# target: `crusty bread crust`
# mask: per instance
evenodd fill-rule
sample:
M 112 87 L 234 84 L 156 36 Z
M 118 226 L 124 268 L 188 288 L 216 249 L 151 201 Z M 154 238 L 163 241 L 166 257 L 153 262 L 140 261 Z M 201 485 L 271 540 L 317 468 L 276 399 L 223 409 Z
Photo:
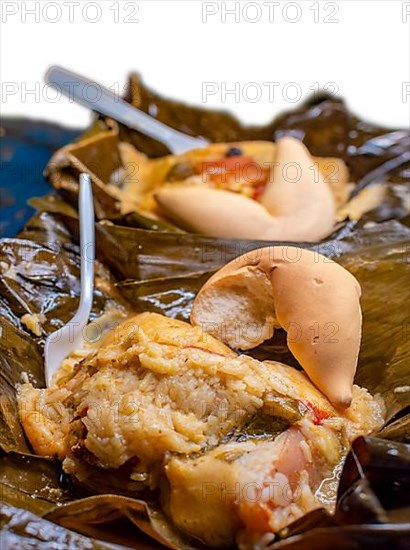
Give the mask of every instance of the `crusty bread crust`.
M 360 304 L 361 287 L 355 277 L 340 265 L 315 252 L 291 246 L 276 246 L 259 249 L 233 260 L 212 276 L 199 292 L 194 302 L 191 314 L 191 324 L 202 326 L 203 330 L 212 334 L 234 348 L 247 349 L 255 347 L 273 335 L 275 325 L 286 330 L 288 347 L 315 385 L 338 407 L 348 407 L 351 401 L 353 379 L 356 371 L 361 338 L 362 316 Z

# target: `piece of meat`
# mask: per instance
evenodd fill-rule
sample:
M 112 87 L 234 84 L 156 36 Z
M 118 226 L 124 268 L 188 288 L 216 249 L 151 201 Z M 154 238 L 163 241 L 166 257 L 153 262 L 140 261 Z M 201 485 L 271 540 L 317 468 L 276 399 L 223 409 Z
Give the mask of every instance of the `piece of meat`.
M 249 441 L 222 445 L 198 458 L 171 458 L 166 467 L 166 474 L 170 484 L 169 503 L 169 513 L 176 525 L 211 546 L 231 545 L 239 532 L 242 544 L 275 532 L 314 508 L 322 505 L 315 497 L 315 493 L 324 477 L 330 474 L 343 455 L 343 445 L 330 427 L 316 426 L 309 420 L 305 420 L 299 425 L 290 427 L 273 441 Z M 328 438 L 326 452 L 316 444 L 316 436 Z

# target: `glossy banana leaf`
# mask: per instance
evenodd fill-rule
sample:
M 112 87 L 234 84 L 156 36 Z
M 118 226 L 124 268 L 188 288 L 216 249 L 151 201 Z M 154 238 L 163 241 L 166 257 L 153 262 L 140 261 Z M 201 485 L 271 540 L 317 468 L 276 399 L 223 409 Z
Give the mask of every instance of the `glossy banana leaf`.
M 8 505 L 0 502 L 0 548 L 5 549 L 47 550 L 51 548 L 55 548 L 61 550 L 71 550 L 75 548 L 78 550 L 126 550 L 127 547 L 100 541 L 83 536 L 52 523 L 26 510 Z M 148 546 L 145 547 L 141 546 L 141 550 L 153 548 Z
M 332 516 L 322 509 L 313 511 L 281 531 L 273 547 L 277 550 L 282 548 L 300 550 L 382 548 L 386 547 L 405 548 L 410 532 L 408 517 L 410 507 L 408 470 L 410 465 L 409 446 L 376 438 L 358 438 L 347 458 L 341 478 L 336 513 Z M 0 540 L 5 544 L 0 547 L 29 548 L 50 548 L 50 544 L 59 544 L 58 548 L 110 549 L 137 548 L 141 550 L 161 549 L 166 547 L 181 550 L 201 550 L 202 546 L 198 542 L 188 541 L 170 527 L 161 514 L 137 500 L 113 495 L 102 495 L 72 501 L 51 510 L 44 519 L 24 510 L 0 503 Z M 135 530 L 136 526 L 144 530 L 145 536 Z M 87 536 L 79 536 L 74 531 L 79 532 Z
M 303 140 L 313 155 L 342 158 L 348 165 L 352 181 L 357 183 L 353 193 L 372 183 L 389 182 L 388 193 L 383 205 L 365 215 L 365 219 L 379 221 L 395 218 L 404 218 L 408 213 L 405 196 L 409 191 L 405 189 L 408 182 L 410 136 L 407 130 L 388 129 L 364 122 L 352 114 L 341 99 L 324 95 L 308 101 L 297 110 L 289 111 L 265 126 L 257 127 L 244 126 L 234 117 L 228 113 L 189 106 L 160 96 L 145 86 L 137 75 L 131 75 L 126 99 L 137 107 L 172 127 L 190 135 L 207 137 L 211 142 L 222 142 L 252 140 L 263 140 L 274 141 L 286 134 L 292 135 Z M 107 187 L 111 174 L 121 166 L 118 144 L 121 140 L 130 142 L 139 150 L 151 157 L 158 157 L 169 153 L 163 145 L 110 119 L 99 118 L 87 132 L 75 142 L 59 150 L 52 158 L 46 170 L 46 174 L 52 183 L 73 206 L 77 203 L 78 181 L 79 172 L 86 170 L 92 177 L 97 218 L 110 219 L 117 224 L 164 231 L 176 231 L 172 225 L 153 220 L 137 212 L 124 216 L 119 215 L 119 205 Z
M 37 200 L 38 213 L 27 225 L 19 238 L 1 240 L 0 253 L 1 372 L 0 431 L 0 498 L 19 512 L 5 505 L 1 510 L 2 536 L 6 544 L 24 548 L 45 548 L 48 542 L 65 540 L 68 548 L 112 548 L 114 543 L 122 547 L 198 549 L 200 543 L 189 540 L 169 524 L 151 495 L 144 501 L 125 494 L 113 483 L 109 491 L 112 472 L 99 473 L 105 485 L 96 474 L 95 487 L 81 487 L 66 478 L 57 462 L 33 456 L 21 428 L 16 410 L 15 385 L 26 377 L 38 386 L 43 386 L 42 347 L 45 337 L 68 320 L 79 303 L 79 250 L 76 240 L 78 220 L 75 212 L 57 198 Z M 307 516 L 281 533 L 275 548 L 363 548 L 392 541 L 401 549 L 409 533 L 406 527 L 408 477 L 402 473 L 408 465 L 408 447 L 388 440 L 404 441 L 408 440 L 408 417 L 403 414 L 409 405 L 408 382 L 409 342 L 408 281 L 408 246 L 410 230 L 397 221 L 370 226 L 352 226 L 332 240 L 316 246 L 323 254 L 335 258 L 354 272 L 363 286 L 364 334 L 357 381 L 375 392 L 381 392 L 387 402 L 389 423 L 379 435 L 387 440 L 367 438 L 354 446 L 343 473 L 337 514 L 331 517 L 322 510 Z M 98 248 L 93 318 L 109 309 L 161 311 L 171 316 L 187 319 L 195 293 L 212 272 L 231 258 L 260 246 L 261 242 L 217 240 L 186 234 L 156 232 L 101 222 L 96 225 Z M 282 333 L 253 352 L 260 358 L 273 357 L 285 361 L 289 358 Z M 40 335 L 33 335 L 21 319 L 26 313 L 41 315 Z M 75 540 L 76 535 L 64 528 L 84 534 L 87 538 Z M 34 516 L 29 512 L 45 517 L 63 527 Z
M 5 501 L 12 505 L 22 508 L 41 515 L 46 513 L 56 506 L 62 504 L 70 499 L 70 493 L 62 475 L 60 465 L 56 462 L 32 455 L 28 452 L 10 452 L 1 454 L 0 463 L 0 492 L 1 500 Z

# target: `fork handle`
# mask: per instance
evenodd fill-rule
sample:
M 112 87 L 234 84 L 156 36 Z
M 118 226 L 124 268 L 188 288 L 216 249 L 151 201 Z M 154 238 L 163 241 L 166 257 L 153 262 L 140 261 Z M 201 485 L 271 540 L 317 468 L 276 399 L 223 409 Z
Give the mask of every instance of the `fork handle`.
M 82 173 L 80 175 L 79 204 L 80 234 L 81 270 L 81 294 L 78 312 L 82 318 L 77 320 L 82 324 L 87 324 L 92 307 L 93 299 L 94 275 L 95 245 L 94 213 L 92 189 L 91 179 L 88 174 Z
M 176 130 L 155 119 L 126 102 L 116 95 L 110 90 L 86 78 L 58 66 L 52 66 L 46 74 L 45 80 L 56 87 L 71 100 L 101 114 L 112 118 L 164 144 L 173 154 L 179 154 L 191 149 L 204 147 L 209 144 L 205 139 L 191 137 Z M 91 93 L 95 95 L 90 98 Z

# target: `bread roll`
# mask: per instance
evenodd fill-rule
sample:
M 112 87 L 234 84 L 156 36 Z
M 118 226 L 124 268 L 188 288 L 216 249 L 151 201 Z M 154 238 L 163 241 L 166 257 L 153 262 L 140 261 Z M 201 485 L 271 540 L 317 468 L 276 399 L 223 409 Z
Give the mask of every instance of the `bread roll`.
M 287 331 L 288 347 L 313 382 L 337 408 L 347 408 L 351 403 L 353 379 L 356 371 L 361 338 L 362 317 L 360 303 L 361 288 L 354 276 L 341 266 L 318 253 L 292 246 L 276 246 L 259 249 L 233 260 L 212 276 L 202 288 L 195 299 L 191 314 L 191 322 L 234 348 L 247 349 L 255 347 L 273 335 L 276 325 Z

